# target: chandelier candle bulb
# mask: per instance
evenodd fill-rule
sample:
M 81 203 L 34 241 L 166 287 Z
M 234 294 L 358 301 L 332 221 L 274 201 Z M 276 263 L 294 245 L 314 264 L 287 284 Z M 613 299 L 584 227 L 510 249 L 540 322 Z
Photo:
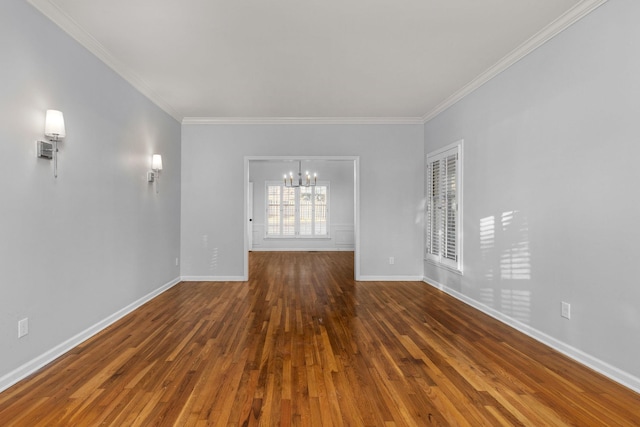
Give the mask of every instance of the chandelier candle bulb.
M 306 171 L 303 177 L 301 166 L 302 161 L 298 161 L 298 170 L 296 179 L 294 182 L 294 176 L 293 171 L 289 171 L 289 178 L 287 182 L 287 176 L 288 175 L 284 174 L 284 186 L 292 188 L 305 187 L 309 187 L 316 186 L 317 182 L 317 173 L 314 172 L 313 176 L 314 178 L 313 183 L 311 180 L 311 173 L 308 171 Z

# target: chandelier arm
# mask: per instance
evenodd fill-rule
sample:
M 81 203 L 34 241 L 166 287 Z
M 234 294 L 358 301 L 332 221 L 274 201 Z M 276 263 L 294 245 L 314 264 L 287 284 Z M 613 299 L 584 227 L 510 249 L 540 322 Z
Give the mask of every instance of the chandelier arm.
M 311 176 L 308 172 L 306 176 L 306 181 L 307 182 L 303 183 L 301 167 L 301 160 L 298 161 L 299 168 L 298 171 L 298 177 L 297 182 L 294 183 L 292 171 L 289 175 L 289 180 L 287 180 L 287 174 L 284 175 L 284 183 L 285 187 L 289 188 L 308 187 L 316 186 L 317 180 L 317 175 L 315 172 L 313 177 L 313 181 L 311 180 Z

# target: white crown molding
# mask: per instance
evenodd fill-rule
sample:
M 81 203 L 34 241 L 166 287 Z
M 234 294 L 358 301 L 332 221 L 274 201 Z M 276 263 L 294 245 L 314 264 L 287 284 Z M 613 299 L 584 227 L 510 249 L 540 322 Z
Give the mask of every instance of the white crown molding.
M 422 117 L 185 117 L 182 121 L 182 125 L 263 125 L 276 124 L 280 125 L 285 124 L 342 124 L 357 125 L 370 124 L 385 124 L 383 125 L 398 124 L 404 125 L 411 124 L 424 124 Z
M 489 68 L 421 117 L 187 117 L 183 118 L 136 73 L 114 57 L 111 53 L 69 16 L 60 9 L 53 0 L 26 0 L 32 5 L 127 81 L 137 90 L 170 115 L 183 124 L 224 125 L 232 124 L 249 125 L 282 124 L 348 124 L 352 125 L 375 124 L 391 125 L 396 124 L 424 124 L 456 103 L 566 29 L 609 0 L 582 0 L 573 7 Z
M 426 123 L 462 99 L 505 70 L 569 27 L 608 1 L 609 0 L 583 0 L 577 4 L 504 57 L 499 61 L 439 104 L 434 109 L 427 113 L 422 118 L 423 122 Z
M 164 111 L 179 122 L 182 118 L 170 105 L 151 88 L 149 84 L 136 73 L 117 59 L 101 44 L 86 31 L 74 20 L 60 9 L 52 0 L 26 0 L 28 2 L 57 25 L 64 31 L 97 57 L 133 86 L 137 90 Z

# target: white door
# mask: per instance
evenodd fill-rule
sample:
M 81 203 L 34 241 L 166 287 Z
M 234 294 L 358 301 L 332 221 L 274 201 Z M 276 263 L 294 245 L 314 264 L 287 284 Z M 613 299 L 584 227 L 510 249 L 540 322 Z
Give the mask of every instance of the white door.
M 248 185 L 247 198 L 248 196 L 247 205 L 247 214 L 248 222 L 247 226 L 248 240 L 248 250 L 251 251 L 253 244 L 253 191 L 254 189 L 253 182 L 249 182 Z

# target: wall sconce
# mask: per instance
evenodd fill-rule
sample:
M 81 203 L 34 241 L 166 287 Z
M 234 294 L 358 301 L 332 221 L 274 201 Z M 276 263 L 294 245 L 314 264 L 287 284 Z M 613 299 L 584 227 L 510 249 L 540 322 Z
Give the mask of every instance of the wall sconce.
M 160 154 L 153 154 L 152 159 L 151 171 L 148 172 L 147 175 L 148 182 L 154 182 L 156 193 L 158 193 L 158 184 L 160 171 L 163 169 L 162 158 Z
M 57 158 L 58 148 L 57 146 L 59 139 L 66 137 L 64 120 L 62 112 L 55 110 L 47 110 L 45 120 L 45 136 L 49 137 L 50 142 L 42 141 L 36 141 L 36 147 L 37 157 L 39 158 L 54 159 L 54 177 L 57 177 Z

